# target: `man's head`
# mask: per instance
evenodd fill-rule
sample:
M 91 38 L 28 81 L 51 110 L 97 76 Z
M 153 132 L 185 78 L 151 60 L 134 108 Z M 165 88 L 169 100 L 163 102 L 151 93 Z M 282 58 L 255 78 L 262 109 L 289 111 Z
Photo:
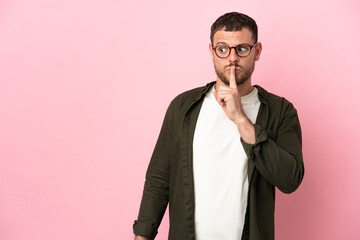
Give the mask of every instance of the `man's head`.
M 257 43 L 257 25 L 255 21 L 247 15 L 235 12 L 227 13 L 221 16 L 212 24 L 210 37 L 211 41 L 209 47 L 218 79 L 227 85 L 229 85 L 230 66 L 236 66 L 236 79 L 238 86 L 250 80 L 254 69 L 255 62 L 259 59 L 262 48 L 261 43 Z
M 212 44 L 213 44 L 214 36 L 216 32 L 223 29 L 226 31 L 241 31 L 244 27 L 251 31 L 254 43 L 258 42 L 258 29 L 255 20 L 248 16 L 244 14 L 236 12 L 231 12 L 225 14 L 221 16 L 212 24 L 211 28 L 210 39 Z

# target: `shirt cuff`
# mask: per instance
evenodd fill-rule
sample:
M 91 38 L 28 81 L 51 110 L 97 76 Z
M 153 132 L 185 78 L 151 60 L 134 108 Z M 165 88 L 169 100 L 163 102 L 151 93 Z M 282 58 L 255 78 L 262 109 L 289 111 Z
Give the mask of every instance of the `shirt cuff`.
M 248 158 L 251 159 L 253 158 L 253 153 L 254 151 L 258 151 L 259 153 L 260 149 L 261 143 L 267 140 L 268 138 L 268 136 L 265 130 L 260 127 L 260 126 L 255 124 L 254 126 L 255 130 L 255 144 L 250 144 L 246 143 L 241 137 L 241 142 Z
M 133 231 L 135 235 L 142 236 L 150 239 L 154 239 L 158 232 L 152 225 L 141 221 L 135 220 L 133 226 Z

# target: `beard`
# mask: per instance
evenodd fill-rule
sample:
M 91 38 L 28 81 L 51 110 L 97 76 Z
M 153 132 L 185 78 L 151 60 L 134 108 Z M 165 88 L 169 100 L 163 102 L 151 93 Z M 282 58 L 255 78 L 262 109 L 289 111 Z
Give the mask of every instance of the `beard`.
M 223 71 L 219 68 L 216 66 L 215 65 L 215 70 L 218 77 L 222 82 L 228 86 L 230 85 L 230 80 L 228 76 L 226 76 L 226 69 L 233 66 L 240 69 L 240 72 L 236 74 L 236 82 L 238 86 L 241 85 L 247 81 L 251 76 L 254 70 L 255 65 L 255 61 L 248 69 L 244 69 L 244 68 L 236 64 L 231 64 L 224 67 Z

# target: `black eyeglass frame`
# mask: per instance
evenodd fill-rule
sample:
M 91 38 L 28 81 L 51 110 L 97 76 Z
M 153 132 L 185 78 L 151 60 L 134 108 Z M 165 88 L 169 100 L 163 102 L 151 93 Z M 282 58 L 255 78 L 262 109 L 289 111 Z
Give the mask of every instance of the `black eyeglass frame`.
M 246 43 L 242 43 L 232 47 L 225 45 L 230 48 L 228 55 L 224 57 L 220 57 L 217 53 L 215 49 L 217 49 L 215 48 L 219 46 L 212 47 L 213 51 L 215 52 L 216 56 L 222 59 L 223 59 L 227 58 L 230 54 L 232 49 L 234 48 L 235 50 L 236 55 L 240 57 L 240 58 L 244 58 L 250 55 L 251 53 L 252 48 L 254 48 L 258 43 L 258 42 L 253 45 L 252 45 Z M 248 45 L 250 48 L 248 55 L 244 56 L 240 56 L 236 49 L 239 45 Z

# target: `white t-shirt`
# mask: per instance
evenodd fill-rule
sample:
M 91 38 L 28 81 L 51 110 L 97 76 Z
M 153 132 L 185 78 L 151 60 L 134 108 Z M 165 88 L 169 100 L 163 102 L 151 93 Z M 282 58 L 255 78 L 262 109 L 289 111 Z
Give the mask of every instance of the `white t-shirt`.
M 212 88 L 206 95 L 200 111 L 195 130 L 193 145 L 193 161 L 195 196 L 195 228 L 197 240 L 228 240 L 241 239 L 245 217 L 247 204 L 248 188 L 247 157 L 240 140 L 240 134 L 236 125 L 227 117 L 222 108 L 217 102 L 213 94 L 214 88 Z M 241 98 L 244 111 L 251 122 L 255 123 L 260 105 L 257 87 L 251 93 Z

